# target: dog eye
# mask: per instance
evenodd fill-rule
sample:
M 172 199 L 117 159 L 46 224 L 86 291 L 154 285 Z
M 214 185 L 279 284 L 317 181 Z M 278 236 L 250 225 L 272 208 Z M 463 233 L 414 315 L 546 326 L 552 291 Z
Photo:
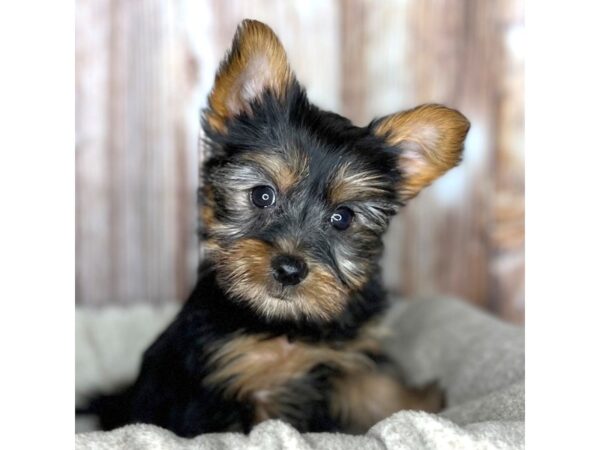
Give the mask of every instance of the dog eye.
M 343 230 L 347 229 L 350 225 L 352 221 L 354 214 L 352 210 L 346 207 L 338 207 L 330 217 L 330 221 L 333 227 L 339 230 Z
M 274 189 L 269 186 L 257 186 L 252 189 L 251 195 L 251 199 L 254 205 L 261 208 L 264 208 L 272 206 L 275 204 L 275 193 Z

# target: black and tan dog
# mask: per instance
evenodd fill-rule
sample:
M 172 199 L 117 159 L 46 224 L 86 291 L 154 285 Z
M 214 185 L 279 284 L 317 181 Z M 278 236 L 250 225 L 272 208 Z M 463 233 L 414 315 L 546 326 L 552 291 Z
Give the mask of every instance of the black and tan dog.
M 202 209 L 202 239 L 207 251 L 196 288 L 175 320 L 145 353 L 140 373 L 134 384 L 120 394 L 96 400 L 91 406 L 107 429 L 134 422 L 157 424 L 183 436 L 227 430 L 248 431 L 255 423 L 277 417 L 304 431 L 331 431 L 360 432 L 399 409 L 436 410 L 440 398 L 430 390 L 408 390 L 380 348 L 375 323 L 387 305 L 377 266 L 382 252 L 382 237 L 393 214 L 419 191 L 459 162 L 469 123 L 459 112 L 439 105 L 426 105 L 378 119 L 364 127 L 357 127 L 345 118 L 312 106 L 289 66 L 284 49 L 271 29 L 259 22 L 246 20 L 239 26 L 230 51 L 219 68 L 203 119 L 208 155 L 203 168 Z

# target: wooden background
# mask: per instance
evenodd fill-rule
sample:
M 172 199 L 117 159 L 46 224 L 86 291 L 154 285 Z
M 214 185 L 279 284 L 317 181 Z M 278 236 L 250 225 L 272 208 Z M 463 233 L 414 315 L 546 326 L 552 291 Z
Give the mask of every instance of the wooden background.
M 96 306 L 142 302 L 158 303 L 172 299 L 184 300 L 193 283 L 200 251 L 195 234 L 196 218 L 195 195 L 202 152 L 198 145 L 200 108 L 204 106 L 218 62 L 229 45 L 238 21 L 251 17 L 268 23 L 280 36 L 300 81 L 307 86 L 310 98 L 320 106 L 337 111 L 361 125 L 379 116 L 427 102 L 440 102 L 460 109 L 472 122 L 463 164 L 413 200 L 393 223 L 387 238 L 384 272 L 390 290 L 412 296 L 447 294 L 459 296 L 516 323 L 524 320 L 524 248 L 523 59 L 523 0 L 303 0 L 285 1 L 263 0 L 76 0 L 76 232 L 76 303 Z

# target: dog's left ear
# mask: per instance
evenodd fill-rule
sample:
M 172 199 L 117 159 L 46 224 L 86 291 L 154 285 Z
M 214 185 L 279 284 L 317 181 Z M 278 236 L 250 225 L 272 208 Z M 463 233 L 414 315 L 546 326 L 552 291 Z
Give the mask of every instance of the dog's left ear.
M 214 85 L 209 97 L 209 108 L 207 112 L 208 123 L 214 129 L 220 132 L 225 131 L 228 120 L 238 114 L 251 112 L 251 104 L 255 101 L 259 101 L 264 93 L 268 90 L 280 99 L 284 97 L 294 77 L 289 65 L 285 50 L 274 32 L 266 25 L 258 21 L 246 19 L 239 24 L 230 50 L 222 62 L 216 75 Z
M 406 111 L 390 115 L 375 121 L 370 125 L 372 132 L 385 140 L 387 145 L 398 151 L 398 166 L 401 176 L 401 180 L 399 188 L 399 199 L 404 202 L 416 196 L 421 190 L 460 162 L 465 138 L 470 126 L 469 121 L 458 111 L 439 105 L 428 104 Z

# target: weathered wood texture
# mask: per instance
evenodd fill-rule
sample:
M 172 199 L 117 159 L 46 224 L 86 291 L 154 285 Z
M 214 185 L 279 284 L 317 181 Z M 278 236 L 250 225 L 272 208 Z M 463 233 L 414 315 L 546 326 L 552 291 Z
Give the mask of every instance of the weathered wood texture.
M 279 34 L 300 80 L 307 86 L 311 98 L 320 106 L 338 111 L 363 125 L 373 118 L 425 102 L 441 102 L 462 110 L 472 121 L 463 164 L 411 202 L 391 225 L 384 264 L 389 289 L 413 296 L 444 294 L 457 295 L 515 322 L 524 320 L 524 205 L 522 0 L 488 1 L 458 0 L 333 0 L 319 1 L 227 0 L 78 0 L 76 8 L 76 63 L 77 303 L 99 305 L 145 301 L 157 303 L 170 299 L 183 300 L 192 283 L 200 253 L 194 233 L 196 221 L 195 192 L 200 155 L 198 116 L 212 83 L 217 64 L 230 43 L 237 23 L 247 16 L 267 22 Z

